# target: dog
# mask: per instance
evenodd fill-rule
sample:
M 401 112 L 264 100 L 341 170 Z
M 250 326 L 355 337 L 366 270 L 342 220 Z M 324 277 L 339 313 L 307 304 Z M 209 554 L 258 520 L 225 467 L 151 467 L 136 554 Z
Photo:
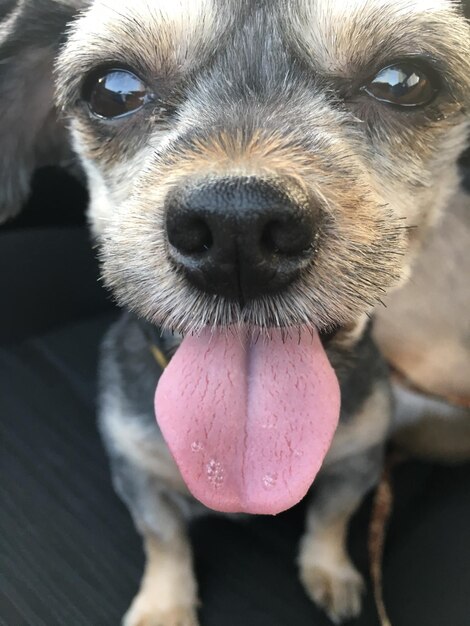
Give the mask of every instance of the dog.
M 143 538 L 147 560 L 141 588 L 124 619 L 125 626 L 194 626 L 197 622 L 197 589 L 186 528 L 189 520 L 213 508 L 225 513 L 276 513 L 304 497 L 315 475 L 299 557 L 300 578 L 309 596 L 337 622 L 359 615 L 363 582 L 346 551 L 347 522 L 380 476 L 385 442 L 392 431 L 393 395 L 384 358 L 410 372 L 407 345 L 422 350 L 427 340 L 408 319 L 405 305 L 416 293 L 410 285 L 431 266 L 446 288 L 443 239 L 448 227 L 461 233 L 462 250 L 470 231 L 457 163 L 467 144 L 470 85 L 470 31 L 460 5 L 449 0 L 270 0 L 119 0 L 25 0 L 5 3 L 0 37 L 3 139 L 1 208 L 4 218 L 20 209 L 33 170 L 44 159 L 68 159 L 66 135 L 83 168 L 90 189 L 89 221 L 101 255 L 103 279 L 127 311 L 110 331 L 104 343 L 101 364 L 100 427 L 110 458 L 115 488 L 127 505 Z M 429 387 L 395 394 L 409 428 L 433 412 L 468 418 L 468 410 L 429 398 Z M 461 274 L 462 299 L 470 300 L 457 252 L 451 266 Z M 436 331 L 432 310 L 425 309 L 417 323 Z M 452 330 L 456 346 L 468 327 L 466 320 Z M 429 295 L 429 275 L 415 296 L 420 303 Z M 434 369 L 428 363 L 418 380 L 432 380 Z M 159 425 L 155 425 L 154 388 Z

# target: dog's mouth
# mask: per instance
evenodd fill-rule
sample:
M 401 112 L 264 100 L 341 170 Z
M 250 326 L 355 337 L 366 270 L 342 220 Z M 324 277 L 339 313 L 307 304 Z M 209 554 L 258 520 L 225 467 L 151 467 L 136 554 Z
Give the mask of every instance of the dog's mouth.
M 331 329 L 332 325 L 345 323 L 366 307 L 354 283 L 369 279 L 359 262 L 356 277 L 349 255 L 331 255 L 333 242 L 341 250 L 347 247 L 348 239 L 335 240 L 335 231 L 321 201 L 310 197 L 297 183 L 251 177 L 232 177 L 189 182 L 169 193 L 165 206 L 166 251 L 172 262 L 173 277 L 183 291 L 192 295 L 184 307 L 172 307 L 169 287 L 162 298 L 156 323 L 188 333 L 159 381 L 154 405 L 160 429 L 192 495 L 210 508 L 224 512 L 276 514 L 297 504 L 307 493 L 323 463 L 337 426 L 340 408 L 339 382 L 325 352 L 319 329 Z M 145 282 L 132 276 L 131 284 L 139 294 Z M 363 259 L 352 243 L 352 259 Z M 118 288 L 127 269 L 113 273 L 119 278 Z M 237 301 L 241 294 L 247 299 L 242 308 Z M 125 281 L 127 302 L 133 298 Z M 180 317 L 178 324 L 173 324 L 175 309 Z M 310 275 L 316 282 L 306 287 Z M 341 277 L 337 285 L 331 276 Z M 347 283 L 353 273 L 354 284 Z
M 276 329 L 257 340 L 250 329 L 233 331 L 225 329 L 208 330 L 185 338 L 161 378 L 156 391 L 155 408 L 161 430 L 188 487 L 194 496 L 211 509 L 226 512 L 276 514 L 293 506 L 305 496 L 322 464 L 330 446 L 339 419 L 340 393 L 337 377 L 329 362 L 318 332 L 303 328 L 292 332 Z
M 283 328 L 273 321 L 271 331 L 265 315 L 258 337 L 253 325 L 222 328 L 212 324 L 202 332 L 185 338 L 162 377 L 156 392 L 156 413 L 163 434 L 185 481 L 192 494 L 208 507 L 218 511 L 275 514 L 291 507 L 303 498 L 323 463 L 338 422 L 340 399 L 338 380 L 328 360 L 318 332 L 310 332 L 305 325 L 295 329 Z M 295 284 L 300 273 L 313 261 L 321 220 L 319 207 L 308 199 L 300 188 L 281 185 L 277 181 L 243 177 L 217 180 L 189 186 L 170 196 L 167 205 L 167 231 L 174 262 L 194 286 L 216 297 L 237 298 L 241 295 L 269 302 L 273 293 L 279 295 Z

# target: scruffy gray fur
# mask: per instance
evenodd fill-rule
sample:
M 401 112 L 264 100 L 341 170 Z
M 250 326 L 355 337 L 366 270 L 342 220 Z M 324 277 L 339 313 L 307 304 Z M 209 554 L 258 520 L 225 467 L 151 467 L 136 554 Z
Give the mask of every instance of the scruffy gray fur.
M 448 0 L 124 0 L 21 0 L 0 4 L 0 140 L 0 220 L 16 213 L 27 195 L 32 171 L 44 158 L 59 160 L 67 153 L 64 126 L 87 177 L 90 193 L 89 221 L 101 253 L 103 278 L 128 313 L 111 329 L 104 344 L 101 365 L 100 428 L 110 457 L 114 482 L 143 537 L 147 561 L 141 588 L 123 621 L 126 626 L 196 626 L 197 591 L 186 527 L 188 520 L 207 511 L 191 497 L 154 421 L 153 396 L 160 371 L 149 347 L 156 341 L 167 354 L 177 347 L 179 333 L 197 332 L 208 326 L 248 326 L 262 333 L 274 326 L 292 329 L 307 325 L 318 329 L 342 389 L 341 422 L 314 487 L 299 555 L 300 578 L 308 594 L 338 623 L 360 613 L 363 582 L 346 552 L 347 523 L 364 496 L 378 480 L 393 408 L 387 369 L 373 341 L 369 318 L 379 311 L 376 335 L 388 359 L 399 363 L 404 350 L 399 334 L 407 314 L 393 318 L 379 308 L 386 298 L 392 311 L 400 308 L 399 291 L 427 253 L 438 274 L 443 265 L 436 254 L 443 210 L 460 206 L 458 158 L 467 146 L 470 97 L 470 30 L 459 3 Z M 323 222 L 315 247 L 315 260 L 283 291 L 242 303 L 200 292 L 170 263 L 165 228 L 165 203 L 170 194 L 186 181 L 244 176 L 274 180 L 281 186 L 294 185 L 319 207 Z M 105 121 L 91 114 L 83 88 L 98 67 L 129 67 L 160 95 L 156 101 L 124 120 Z M 371 98 L 364 89 L 378 72 L 399 60 L 422 59 L 438 81 L 437 95 L 427 105 L 406 110 Z M 464 247 L 470 227 L 468 210 L 458 217 Z M 459 282 L 463 301 L 470 303 L 470 289 Z M 468 326 L 453 325 L 459 343 Z
M 301 578 L 312 599 L 324 607 L 335 621 L 352 617 L 360 611 L 360 599 L 363 588 L 362 578 L 351 563 L 345 549 L 347 522 L 367 492 L 378 480 L 382 466 L 383 446 L 389 428 L 390 398 L 385 366 L 370 338 L 370 328 L 354 347 L 342 346 L 341 333 L 327 346 L 327 353 L 340 378 L 343 401 L 338 432 L 315 484 L 308 516 L 308 530 L 302 542 L 299 560 Z M 101 366 L 100 428 L 110 456 L 115 488 L 129 507 L 137 528 L 146 537 L 158 537 L 160 541 L 167 542 L 180 535 L 182 526 L 195 517 L 210 512 L 190 496 L 156 426 L 153 405 L 153 395 L 161 371 L 149 349 L 153 342 L 166 352 L 175 341 L 171 335 L 159 337 L 153 327 L 126 313 L 109 332 L 103 347 Z M 147 621 L 168 626 L 160 614 L 158 585 L 154 583 L 142 590 L 125 620 L 125 624 L 140 624 L 142 613 L 148 610 L 161 621 Z M 179 604 L 187 600 L 188 592 L 186 587 L 174 590 L 173 602 Z M 193 607 L 189 607 L 187 620 L 194 620 Z M 168 620 L 168 624 L 175 626 L 178 622 Z

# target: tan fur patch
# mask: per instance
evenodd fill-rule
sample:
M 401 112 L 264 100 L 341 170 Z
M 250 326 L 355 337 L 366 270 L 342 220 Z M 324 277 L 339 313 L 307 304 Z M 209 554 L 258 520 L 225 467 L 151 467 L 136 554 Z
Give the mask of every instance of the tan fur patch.
M 197 599 L 196 582 L 192 567 L 191 551 L 187 538 L 181 533 L 177 533 L 171 540 L 163 542 L 151 534 L 144 535 L 144 545 L 146 557 L 145 571 L 139 592 L 124 619 L 124 626 L 150 626 L 161 623 L 167 626 L 197 626 L 196 611 Z
M 413 269 L 409 284 L 386 299 L 387 308 L 378 310 L 375 328 L 375 336 L 387 359 L 416 385 L 434 394 L 445 396 L 457 395 L 470 397 L 470 318 L 467 313 L 470 309 L 470 254 L 470 223 L 469 200 L 467 193 L 461 192 L 453 196 L 445 213 L 432 234 L 425 243 Z
M 349 510 L 333 519 L 328 519 L 324 526 L 320 526 L 317 519 L 305 537 L 303 546 L 300 556 L 300 562 L 303 568 L 307 568 L 320 563 L 329 564 L 333 562 L 339 565 L 349 560 L 345 548 L 345 541 L 351 512 Z
M 369 320 L 368 315 L 364 315 L 356 321 L 341 328 L 335 336 L 334 341 L 335 347 L 345 350 L 351 350 L 357 343 L 363 335 Z
M 347 457 L 357 454 L 384 441 L 390 427 L 391 413 L 390 399 L 388 389 L 384 388 L 383 384 L 378 384 L 357 414 L 345 423 L 340 423 L 335 435 L 333 442 L 324 462 L 325 467 Z
M 361 600 L 364 584 L 361 576 L 352 563 L 347 553 L 346 546 L 346 535 L 351 512 L 349 510 L 333 519 L 328 519 L 324 525 L 317 519 L 312 527 L 308 529 L 301 542 L 299 557 L 300 578 L 307 593 L 319 606 L 323 608 L 334 622 L 338 623 L 358 615 L 361 608 Z

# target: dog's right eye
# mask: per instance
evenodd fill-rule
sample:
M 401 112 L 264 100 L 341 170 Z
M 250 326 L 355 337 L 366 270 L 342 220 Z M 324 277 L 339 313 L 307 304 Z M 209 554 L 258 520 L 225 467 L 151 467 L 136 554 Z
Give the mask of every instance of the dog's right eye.
M 152 99 L 152 95 L 144 82 L 137 76 L 128 70 L 120 69 L 110 69 L 93 75 L 86 81 L 83 91 L 83 98 L 87 103 L 92 114 L 104 119 L 114 119 L 124 117 L 136 112 Z

